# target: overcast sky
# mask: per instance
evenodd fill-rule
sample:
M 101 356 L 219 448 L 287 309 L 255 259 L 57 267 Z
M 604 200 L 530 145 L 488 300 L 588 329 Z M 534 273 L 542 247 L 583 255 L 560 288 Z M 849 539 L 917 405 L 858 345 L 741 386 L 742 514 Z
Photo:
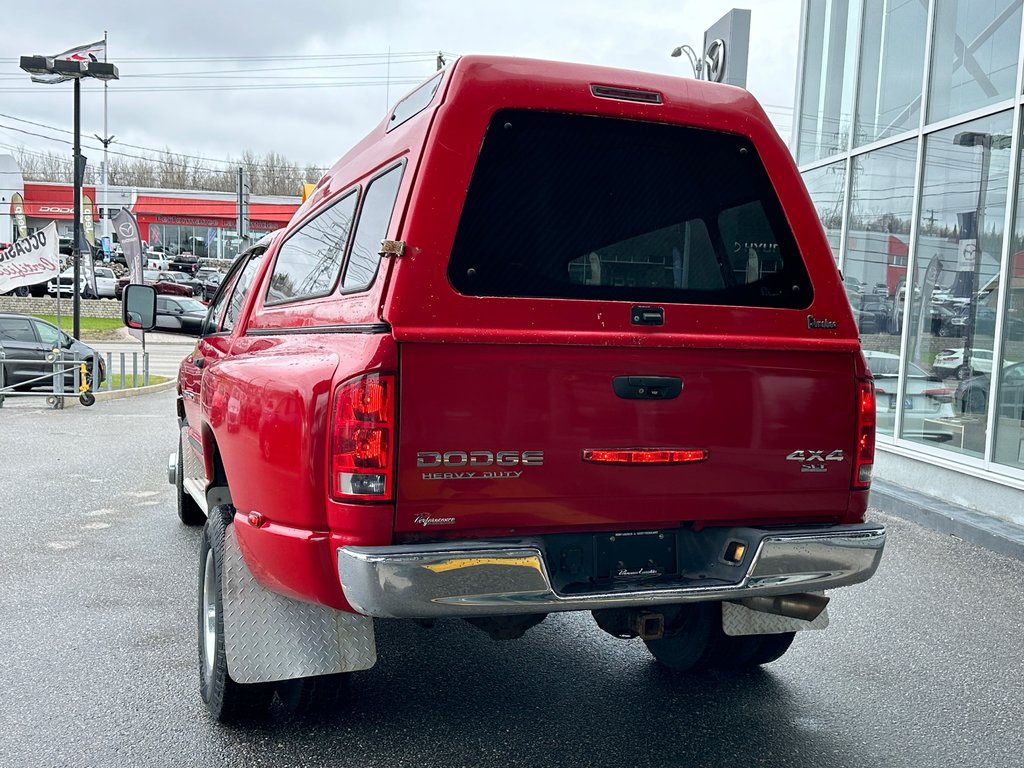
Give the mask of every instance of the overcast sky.
M 748 88 L 761 101 L 787 143 L 791 131 L 800 9 L 800 0 L 749 0 L 737 3 L 690 0 L 520 0 L 515 3 L 489 3 L 482 0 L 421 0 L 244 2 L 237 0 L 116 1 L 56 5 L 15 1 L 5 10 L 0 39 L 0 153 L 21 145 L 31 151 L 71 152 L 72 84 L 34 85 L 18 67 L 18 55 L 53 54 L 109 36 L 108 58 L 119 67 L 122 79 L 109 87 L 108 133 L 117 137 L 110 151 L 140 155 L 139 147 L 203 156 L 212 168 L 247 149 L 262 153 L 275 151 L 298 163 L 328 166 L 382 119 L 389 105 L 434 71 L 436 54 L 492 53 L 579 62 L 669 74 L 691 75 L 686 58 L 669 58 L 671 49 L 686 42 L 699 50 L 704 31 L 734 6 L 752 10 Z M 82 137 L 103 133 L 102 85 L 83 84 Z M 83 152 L 97 168 L 102 155 L 95 140 L 83 141 Z M 62 140 L 56 142 L 20 130 Z

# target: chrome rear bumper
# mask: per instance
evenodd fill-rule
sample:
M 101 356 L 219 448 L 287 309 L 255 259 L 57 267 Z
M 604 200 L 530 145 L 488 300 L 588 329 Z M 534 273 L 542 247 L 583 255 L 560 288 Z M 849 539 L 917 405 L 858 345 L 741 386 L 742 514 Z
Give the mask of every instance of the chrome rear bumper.
M 486 616 L 627 607 L 703 601 L 737 600 L 748 597 L 803 593 L 847 586 L 867 580 L 876 571 L 885 543 L 885 528 L 867 524 L 778 531 L 748 529 L 757 548 L 745 573 L 734 583 L 701 584 L 694 580 L 657 584 L 629 583 L 604 591 L 558 594 L 553 587 L 540 540 L 470 541 L 379 547 L 343 547 L 338 549 L 338 575 L 348 602 L 359 612 L 369 616 L 399 618 L 430 618 L 452 616 Z

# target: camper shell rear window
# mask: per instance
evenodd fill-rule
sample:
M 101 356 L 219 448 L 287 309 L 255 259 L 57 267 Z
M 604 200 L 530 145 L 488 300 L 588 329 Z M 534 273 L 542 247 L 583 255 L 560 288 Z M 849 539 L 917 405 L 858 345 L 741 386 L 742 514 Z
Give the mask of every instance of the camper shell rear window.
M 475 296 L 560 298 L 771 307 L 805 309 L 813 299 L 809 277 L 771 182 L 751 141 L 740 135 L 681 126 L 614 118 L 531 111 L 507 110 L 496 112 L 489 125 L 468 191 L 449 262 L 448 279 L 458 292 Z

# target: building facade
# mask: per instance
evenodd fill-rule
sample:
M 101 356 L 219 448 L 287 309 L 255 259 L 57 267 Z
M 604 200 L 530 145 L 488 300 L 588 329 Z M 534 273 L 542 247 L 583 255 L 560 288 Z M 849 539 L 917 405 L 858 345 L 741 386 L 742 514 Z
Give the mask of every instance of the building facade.
M 110 217 L 122 207 L 132 210 L 138 222 L 141 235 L 147 246 L 173 256 L 186 251 L 201 257 L 231 259 L 246 245 L 237 235 L 237 208 L 235 194 L 215 192 L 108 186 L 104 205 L 103 188 L 84 186 L 83 191 L 83 230 L 87 239 L 97 244 L 104 231 L 103 216 L 109 212 Z M 10 189 L 3 196 L 0 218 L 7 218 L 6 227 L 0 227 L 0 241 L 4 241 L 4 229 L 12 240 L 43 228 L 52 221 L 56 223 L 59 236 L 70 240 L 72 236 L 74 206 L 72 185 L 40 182 L 21 182 L 19 187 Z M 249 208 L 250 238 L 256 238 L 285 225 L 300 205 L 300 197 L 252 196 Z
M 878 416 L 877 477 L 1024 524 L 1024 182 L 1021 175 L 1024 50 L 1021 45 L 1024 0 L 805 0 L 803 4 L 793 151 L 843 275 L 865 351 L 876 379 Z

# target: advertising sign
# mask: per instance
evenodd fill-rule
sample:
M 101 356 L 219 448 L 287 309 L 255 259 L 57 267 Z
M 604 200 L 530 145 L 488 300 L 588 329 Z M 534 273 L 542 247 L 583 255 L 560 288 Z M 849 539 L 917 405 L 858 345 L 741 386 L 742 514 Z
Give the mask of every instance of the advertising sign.
M 24 199 L 20 193 L 14 193 L 11 198 L 11 204 L 15 227 L 16 239 L 23 239 L 28 237 L 28 231 L 24 205 Z
M 48 226 L 28 237 L 17 240 L 8 248 L 0 253 L 0 294 L 7 292 L 19 287 L 33 285 L 57 277 L 59 262 L 58 249 L 58 239 L 55 223 L 51 222 Z

